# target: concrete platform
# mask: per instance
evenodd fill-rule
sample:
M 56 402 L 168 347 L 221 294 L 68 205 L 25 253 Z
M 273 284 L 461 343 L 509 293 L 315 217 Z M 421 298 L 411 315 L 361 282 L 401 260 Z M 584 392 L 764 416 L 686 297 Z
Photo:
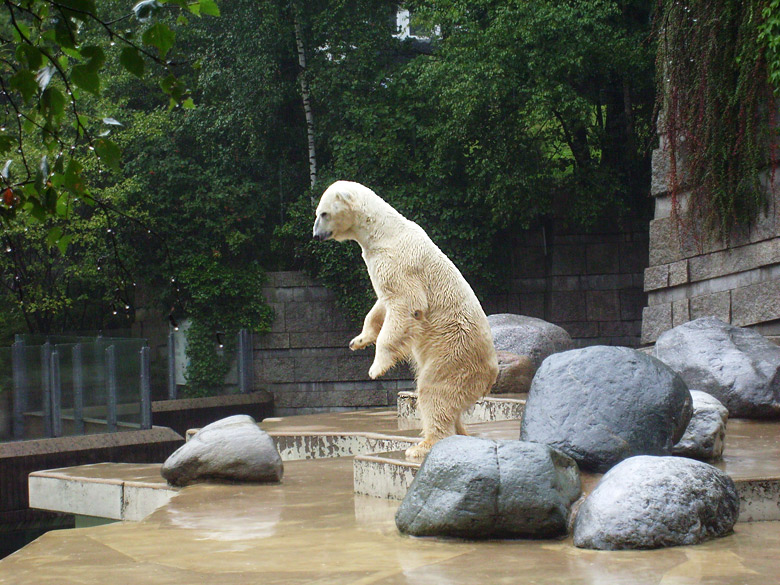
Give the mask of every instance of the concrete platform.
M 0 562 L 0 585 L 179 585 L 183 583 L 218 585 L 244 585 L 251 582 L 266 585 L 496 585 L 525 583 L 565 585 L 734 585 L 780 585 L 780 522 L 739 523 L 732 535 L 693 547 L 613 553 L 583 550 L 573 547 L 571 540 L 466 542 L 455 540 L 408 538 L 397 533 L 393 518 L 398 502 L 353 494 L 350 458 L 331 458 L 286 462 L 284 482 L 273 485 L 233 485 L 199 484 L 182 489 L 177 496 L 142 522 L 123 522 L 91 528 L 51 532 Z

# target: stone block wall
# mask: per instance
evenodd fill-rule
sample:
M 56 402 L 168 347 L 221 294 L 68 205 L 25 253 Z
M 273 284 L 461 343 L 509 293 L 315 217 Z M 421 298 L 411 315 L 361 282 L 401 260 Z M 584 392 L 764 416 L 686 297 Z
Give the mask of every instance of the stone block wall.
M 559 229 L 533 229 L 521 234 L 511 243 L 514 257 L 507 269 L 508 291 L 482 300 L 486 313 L 516 313 L 543 319 L 563 327 L 572 337 L 577 347 L 601 344 L 636 347 L 640 341 L 642 310 L 646 303 L 646 295 L 642 289 L 643 271 L 647 264 L 648 238 L 646 222 L 636 221 L 584 233 Z
M 666 141 L 662 138 L 653 158 L 652 194 L 655 198 L 655 217 L 650 224 L 649 266 L 645 271 L 644 288 L 648 295 L 648 306 L 643 310 L 642 343 L 652 343 L 665 331 L 684 322 L 711 314 L 734 325 L 750 327 L 769 337 L 780 336 L 780 175 L 769 169 L 764 174 L 769 203 L 767 208 L 753 224 L 736 229 L 727 240 L 710 241 L 695 237 L 673 217 L 671 197 L 669 193 L 669 158 Z M 684 191 L 678 199 L 681 212 L 687 209 L 687 197 Z M 772 178 L 775 185 L 768 186 Z
M 414 388 L 413 377 L 407 367 L 397 367 L 377 381 L 371 380 L 367 374 L 374 357 L 373 347 L 354 352 L 348 349 L 348 342 L 360 332 L 360 326 L 350 322 L 338 308 L 332 292 L 312 281 L 302 272 L 271 272 L 263 291 L 266 299 L 275 312 L 275 317 L 270 333 L 254 336 L 254 384 L 256 388 L 267 390 L 273 394 L 275 414 L 281 416 L 318 412 L 395 405 L 398 391 Z
M 584 233 L 536 229 L 525 232 L 512 241 L 513 259 L 506 272 L 507 291 L 482 299 L 486 314 L 509 312 L 541 318 L 566 328 L 578 347 L 599 344 L 637 346 L 640 340 L 641 317 L 647 296 L 641 287 L 648 254 L 648 235 L 645 221 Z M 360 326 L 349 322 L 337 306 L 334 294 L 300 272 L 271 272 L 263 293 L 276 314 L 270 333 L 255 336 L 254 363 L 254 387 L 273 393 L 276 416 L 395 405 L 398 391 L 414 389 L 413 376 L 407 367 L 398 367 L 378 381 L 369 380 L 367 373 L 373 359 L 373 347 L 352 353 L 346 345 L 359 332 Z

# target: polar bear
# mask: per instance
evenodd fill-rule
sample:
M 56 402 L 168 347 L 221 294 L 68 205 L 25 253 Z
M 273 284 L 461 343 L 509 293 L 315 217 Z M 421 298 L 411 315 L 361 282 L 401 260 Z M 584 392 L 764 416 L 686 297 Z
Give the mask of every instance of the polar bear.
M 423 428 L 423 441 L 405 451 L 409 459 L 422 459 L 436 441 L 454 434 L 467 434 L 461 419 L 462 412 L 490 391 L 498 375 L 497 357 L 488 321 L 474 292 L 456 267 L 417 224 L 405 218 L 370 189 L 356 182 L 337 181 L 325 190 L 316 209 L 313 237 L 318 240 L 355 241 L 360 245 L 377 300 L 365 318 L 362 332 L 349 343 L 350 350 L 359 350 L 375 342 L 376 354 L 368 373 L 373 380 L 382 375 L 400 360 L 409 360 L 416 374 L 418 405 Z

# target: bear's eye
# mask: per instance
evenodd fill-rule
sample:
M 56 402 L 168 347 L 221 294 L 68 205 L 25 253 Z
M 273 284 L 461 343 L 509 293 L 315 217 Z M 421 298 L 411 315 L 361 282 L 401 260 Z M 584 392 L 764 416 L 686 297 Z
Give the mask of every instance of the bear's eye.
M 321 218 L 326 218 L 328 217 L 328 213 L 326 212 L 321 212 L 320 215 Z

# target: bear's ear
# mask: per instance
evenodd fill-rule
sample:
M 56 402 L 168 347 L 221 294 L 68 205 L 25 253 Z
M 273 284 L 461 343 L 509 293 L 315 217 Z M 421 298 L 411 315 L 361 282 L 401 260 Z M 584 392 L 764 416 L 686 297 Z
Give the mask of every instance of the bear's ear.
M 354 194 L 350 191 L 346 189 L 342 189 L 337 191 L 335 195 L 336 195 L 336 199 L 341 201 L 349 205 L 353 204 L 354 198 Z

